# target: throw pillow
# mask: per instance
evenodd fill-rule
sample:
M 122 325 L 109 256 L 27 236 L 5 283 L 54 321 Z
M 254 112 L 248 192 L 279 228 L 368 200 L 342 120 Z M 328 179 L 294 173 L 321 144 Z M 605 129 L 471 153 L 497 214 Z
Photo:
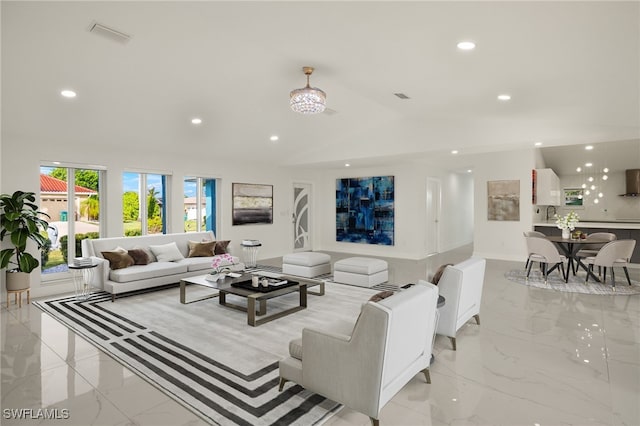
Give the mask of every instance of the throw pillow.
M 215 245 L 215 247 L 214 254 L 217 255 L 224 254 L 228 253 L 227 248 L 230 243 L 230 239 L 225 241 L 217 241 Z
M 136 265 L 146 265 L 150 263 L 150 261 L 149 257 L 145 251 L 141 249 L 130 249 L 132 250 L 128 250 L 128 255 L 131 256 L 134 261 L 135 266 Z
M 107 251 L 101 252 L 102 256 L 109 261 L 110 269 L 114 270 L 118 269 L 122 269 L 134 265 L 134 260 L 125 250 L 124 254 L 123 252 L 114 250 L 115 251 Z
M 184 259 L 184 257 L 178 248 L 176 243 L 172 242 L 164 245 L 151 245 L 149 246 L 151 250 L 156 257 L 158 262 L 169 262 Z
M 387 290 L 388 291 L 383 291 L 376 294 L 370 297 L 369 301 L 373 302 L 377 302 L 393 295 L 394 293 L 393 291 Z
M 149 261 L 149 263 L 153 262 L 157 262 L 157 259 L 153 253 L 150 249 L 151 248 L 139 246 L 136 246 L 132 248 L 134 249 L 138 249 L 142 250 L 147 254 Z
M 216 243 L 215 241 L 202 242 L 202 243 L 194 241 L 188 241 L 189 252 L 188 257 L 210 257 L 214 255 L 214 250 Z
M 437 285 L 443 274 L 447 266 L 453 266 L 453 264 L 442 264 L 436 271 L 436 272 L 432 278 L 432 283 L 436 285 Z

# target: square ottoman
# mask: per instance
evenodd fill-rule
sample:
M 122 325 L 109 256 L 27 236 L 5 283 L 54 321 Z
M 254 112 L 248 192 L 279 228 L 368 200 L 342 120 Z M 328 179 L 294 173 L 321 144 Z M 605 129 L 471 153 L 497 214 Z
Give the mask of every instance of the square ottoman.
M 282 273 L 287 274 L 294 275 L 308 278 L 312 278 L 321 275 L 331 273 L 331 266 L 330 262 L 331 258 L 328 254 L 315 252 L 298 252 L 283 256 L 283 260 Z
M 361 257 L 351 257 L 335 262 L 334 267 L 334 276 L 333 281 L 340 283 L 349 284 L 364 287 L 370 287 L 388 281 L 388 265 L 386 261 L 378 259 Z

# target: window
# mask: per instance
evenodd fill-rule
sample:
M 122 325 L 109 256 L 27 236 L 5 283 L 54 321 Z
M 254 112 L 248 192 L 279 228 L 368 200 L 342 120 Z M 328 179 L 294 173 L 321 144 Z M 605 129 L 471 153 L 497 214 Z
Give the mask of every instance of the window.
M 50 215 L 47 233 L 48 241 L 41 254 L 42 278 L 44 282 L 65 277 L 68 273 L 68 264 L 73 258 L 82 256 L 81 249 L 81 240 L 85 238 L 98 238 L 101 234 L 100 219 L 102 215 L 101 196 L 101 186 L 104 170 L 85 168 L 42 165 L 40 169 L 40 209 Z M 69 186 L 68 182 L 75 182 Z
M 166 229 L 167 208 L 166 201 L 167 175 L 146 173 L 124 172 L 123 177 L 123 232 L 125 236 L 132 236 L 165 233 Z
M 197 177 L 185 177 L 183 189 L 184 193 L 184 228 L 185 232 L 189 232 L 211 230 L 216 234 L 216 180 L 212 179 Z

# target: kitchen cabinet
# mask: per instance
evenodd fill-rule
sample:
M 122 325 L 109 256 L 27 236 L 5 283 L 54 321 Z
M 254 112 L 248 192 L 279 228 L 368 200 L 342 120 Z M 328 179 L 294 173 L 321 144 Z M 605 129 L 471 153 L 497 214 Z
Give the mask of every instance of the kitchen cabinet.
M 562 192 L 560 186 L 560 182 L 559 178 L 552 169 L 546 168 L 548 169 L 536 169 L 535 179 L 536 205 L 547 206 L 561 206 L 561 196 Z

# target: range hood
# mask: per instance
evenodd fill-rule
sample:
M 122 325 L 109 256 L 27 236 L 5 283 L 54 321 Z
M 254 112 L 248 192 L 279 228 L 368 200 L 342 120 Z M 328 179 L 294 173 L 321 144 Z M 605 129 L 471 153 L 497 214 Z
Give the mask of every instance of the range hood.
M 625 171 L 626 177 L 626 191 L 624 194 L 620 194 L 621 196 L 630 197 L 635 197 L 640 196 L 640 169 L 629 169 Z

